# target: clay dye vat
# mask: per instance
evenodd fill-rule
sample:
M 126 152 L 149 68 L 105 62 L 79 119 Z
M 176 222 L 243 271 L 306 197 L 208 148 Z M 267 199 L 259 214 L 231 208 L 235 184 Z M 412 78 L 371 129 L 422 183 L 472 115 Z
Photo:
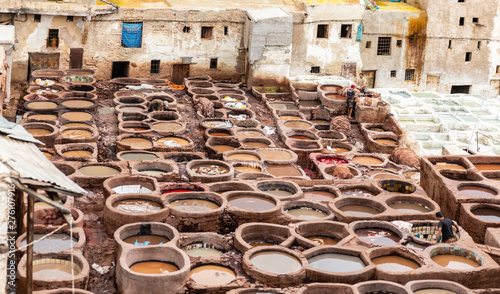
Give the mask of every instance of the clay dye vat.
M 167 173 L 167 171 L 156 169 L 147 169 L 143 170 L 138 170 L 138 172 L 142 174 L 154 176 L 158 176 L 163 175 Z
M 316 139 L 306 136 L 298 135 L 294 135 L 289 137 L 291 139 L 297 140 L 301 140 L 312 141 Z
M 51 130 L 38 128 L 30 128 L 25 130 L 33 136 L 43 136 L 51 134 L 52 132 Z
M 121 172 L 119 170 L 112 167 L 101 165 L 88 165 L 90 166 L 85 166 L 78 169 L 79 172 L 85 175 L 90 176 L 105 177 L 115 175 Z
M 92 152 L 87 150 L 69 150 L 71 151 L 66 151 L 62 153 L 63 156 L 68 157 L 79 157 L 88 156 L 92 155 Z
M 62 114 L 61 117 L 70 121 L 88 121 L 93 119 L 91 118 L 93 118 L 91 114 L 84 112 L 76 112 L 70 111 L 72 112 L 67 112 Z
M 50 159 L 51 157 L 52 159 L 53 155 L 51 153 L 43 151 L 42 153 L 46 156 L 46 158 Z
M 189 256 L 194 257 L 214 257 L 221 256 L 224 252 L 216 248 L 212 244 L 198 243 L 194 243 L 183 248 L 183 249 Z
M 274 202 L 266 198 L 258 196 L 247 196 L 243 195 L 241 196 L 235 196 L 228 199 L 228 204 L 244 210 L 253 211 L 263 211 L 273 209 L 276 205 Z
M 283 150 L 269 149 L 265 149 L 256 151 L 262 156 L 264 160 L 290 160 L 294 157 L 290 153 Z
M 61 136 L 65 138 L 77 139 L 86 138 L 90 137 L 92 134 L 90 131 L 81 129 L 76 129 L 74 130 L 66 130 L 61 133 Z
M 291 165 L 268 165 L 267 168 L 268 173 L 272 175 L 277 177 L 286 176 L 302 176 L 302 173 L 295 166 Z
M 481 171 L 487 171 L 500 170 L 500 164 L 474 164 L 474 167 Z
M 249 163 L 239 163 L 233 166 L 234 170 L 243 173 L 258 173 L 262 172 L 262 168 L 258 165 L 253 164 Z
M 390 173 L 376 173 L 373 177 L 373 179 L 399 179 L 402 178 L 398 175 Z
M 470 259 L 461 256 L 455 255 L 437 255 L 433 257 L 432 256 L 432 260 L 441 266 L 447 268 L 447 269 L 462 270 L 471 270 L 480 266 L 478 263 Z
M 395 272 L 404 272 L 414 270 L 420 268 L 420 265 L 409 259 L 400 256 L 394 255 L 385 256 L 379 257 L 372 259 L 372 262 L 376 264 L 378 268 L 386 271 Z
M 170 201 L 170 206 L 174 207 L 181 210 L 189 212 L 206 212 L 214 210 L 219 208 L 220 206 L 216 203 L 211 201 L 200 199 L 180 199 L 182 200 L 178 200 L 171 202 Z
M 219 137 L 228 137 L 232 135 L 230 133 L 218 132 L 212 132 L 214 133 L 210 133 L 209 132 L 210 136 Z
M 379 246 L 392 245 L 396 244 L 400 241 L 400 237 L 394 233 L 390 231 L 382 229 L 376 228 L 371 228 L 367 229 L 359 229 L 354 232 L 358 235 L 361 239 Z
M 195 190 L 181 189 L 175 189 L 173 190 L 169 190 L 162 193 L 163 194 L 175 193 L 190 192 Z
M 90 101 L 86 100 L 74 99 L 76 100 L 68 100 L 61 103 L 62 106 L 69 108 L 86 108 L 94 106 L 94 103 Z
M 489 208 L 480 208 L 472 210 L 472 213 L 477 217 L 485 221 L 494 222 L 500 222 L 500 211 L 498 210 L 493 209 Z
M 46 235 L 44 234 L 34 234 L 34 240 L 36 241 L 34 244 L 34 252 L 58 252 L 72 248 L 78 241 L 75 238 L 71 239 L 70 235 L 63 233 L 56 233 L 47 237 L 42 240 L 38 240 Z M 24 247 L 27 243 L 26 238 L 21 241 L 21 245 Z
M 131 148 L 138 149 L 148 149 L 153 147 L 153 146 L 152 142 L 146 139 L 142 138 L 125 138 L 120 140 L 121 143 L 130 146 Z
M 494 190 L 484 187 L 480 186 L 466 185 L 467 186 L 462 186 L 457 189 L 461 192 L 461 193 L 474 198 L 487 198 L 496 196 L 497 194 Z
M 214 265 L 202 265 L 191 270 L 190 277 L 194 280 L 196 284 L 201 285 L 210 286 L 225 285 L 231 282 L 236 279 L 236 275 L 233 270 L 225 267 Z
M 126 243 L 131 244 L 138 246 L 157 245 L 161 245 L 166 243 L 170 241 L 168 238 L 162 236 L 156 235 L 136 235 L 125 238 L 123 241 Z
M 331 123 L 327 120 L 319 119 L 313 119 L 309 120 L 311 123 L 319 125 L 328 125 Z
M 57 116 L 56 115 L 48 114 L 34 114 L 36 115 L 32 115 L 28 116 L 28 119 L 43 120 L 56 120 L 57 118 Z
M 256 241 L 252 242 L 249 242 L 248 244 L 253 247 L 269 246 L 276 245 L 277 245 L 276 242 L 273 241 L 273 243 L 268 242 L 264 241 Z
M 345 101 L 347 99 L 346 97 L 339 94 L 325 94 L 325 97 L 329 99 L 341 101 Z
M 453 163 L 441 162 L 436 162 L 435 165 L 437 167 L 443 169 L 463 170 L 466 170 L 464 169 L 466 168 L 461 165 Z
M 320 158 L 315 159 L 320 163 L 322 163 L 330 165 L 342 164 L 346 164 L 349 163 L 345 160 L 337 158 L 331 157 L 324 157 Z
M 239 153 L 237 153 L 227 156 L 228 160 L 235 160 L 252 161 L 260 161 L 259 157 L 256 156 L 251 154 Z
M 315 243 L 320 246 L 327 245 L 334 245 L 338 244 L 338 241 L 330 237 L 324 236 L 310 236 L 305 238 Z
M 287 274 L 299 271 L 302 267 L 301 263 L 298 259 L 293 256 L 286 253 L 281 252 L 277 251 L 265 251 L 254 254 L 250 257 L 250 261 L 256 268 L 265 272 L 276 274 Z
M 349 214 L 360 216 L 366 216 L 375 215 L 381 213 L 381 212 L 370 207 L 363 205 L 346 205 L 339 208 L 342 211 Z
M 158 261 L 145 261 L 143 262 L 139 262 L 134 264 L 130 266 L 130 270 L 131 270 L 137 273 L 146 274 L 160 274 L 174 272 L 179 270 L 179 268 L 175 265 L 170 263 Z
M 304 219 L 318 219 L 326 217 L 327 215 L 325 212 L 311 208 L 307 207 L 298 207 L 292 209 L 286 210 L 287 213 L 296 217 Z
M 161 146 L 172 147 L 180 147 L 185 146 L 190 144 L 189 141 L 178 137 L 165 137 L 156 141 L 157 144 Z
M 396 201 L 388 206 L 392 208 L 405 213 L 426 213 L 430 211 L 430 208 L 420 203 L 401 201 Z
M 352 160 L 360 164 L 367 165 L 378 165 L 383 163 L 383 161 L 377 158 L 368 156 L 357 156 L 352 159 Z
M 198 174 L 205 175 L 220 175 L 225 174 L 229 172 L 229 169 L 223 166 L 210 164 L 207 164 L 203 165 L 199 165 L 192 167 L 192 171 Z
M 34 101 L 36 102 L 31 102 L 27 104 L 26 103 L 27 108 L 33 109 L 36 110 L 41 110 L 56 109 L 58 105 L 56 104 L 58 103 L 43 101 Z
M 302 118 L 298 116 L 286 115 L 278 117 L 282 120 L 301 120 Z
M 374 141 L 380 144 L 385 145 L 391 145 L 393 146 L 398 144 L 395 140 L 389 139 L 375 139 Z
M 158 159 L 158 156 L 154 154 L 142 152 L 129 152 L 125 153 L 123 153 L 119 156 L 123 159 L 126 160 L 154 160 Z
M 310 123 L 301 121 L 289 121 L 284 123 L 284 125 L 287 127 L 295 129 L 307 129 L 311 127 L 312 126 Z
M 159 210 L 163 207 L 161 204 L 153 201 L 141 199 L 127 199 L 125 200 L 121 200 L 114 203 L 113 207 L 121 211 L 128 213 L 133 213 L 142 214 L 154 212 Z
M 67 123 L 62 125 L 65 127 L 87 127 L 87 128 L 91 127 L 91 125 L 86 123 L 72 122 L 74 123 Z
M 345 148 L 339 147 L 332 147 L 334 148 L 329 148 L 328 150 L 334 153 L 339 154 L 343 153 L 350 152 L 350 150 Z
M 162 123 L 157 123 L 151 126 L 151 129 L 161 132 L 172 132 L 180 130 L 183 127 L 182 124 L 173 122 L 160 122 Z
M 137 185 L 123 185 L 117 186 L 111 189 L 116 193 L 120 194 L 133 193 L 148 193 L 152 192 L 152 190 L 139 184 L 135 184 Z
M 257 138 L 264 137 L 264 134 L 261 133 L 256 131 L 240 131 L 235 134 L 238 136 L 250 138 Z
M 350 255 L 334 253 L 326 253 L 317 255 L 308 259 L 309 265 L 310 267 L 321 270 L 331 272 L 337 272 L 337 273 L 358 271 L 362 269 L 366 266 L 364 262 L 359 257 Z
M 33 262 L 33 278 L 40 280 L 57 280 L 70 279 L 73 277 L 72 273 L 75 275 L 79 274 L 81 270 L 78 265 L 66 260 L 58 259 L 41 259 Z
M 211 147 L 214 148 L 217 152 L 222 153 L 226 151 L 230 151 L 236 149 L 237 147 L 229 145 L 215 145 Z
M 424 289 L 415 291 L 412 293 L 417 294 L 457 294 L 457 292 L 453 292 L 453 291 L 436 288 L 427 288 L 429 289 Z
M 327 191 L 314 190 L 312 191 L 305 191 L 304 194 L 303 192 L 304 198 L 320 202 L 328 202 L 336 198 L 335 194 L 332 193 Z
M 230 128 L 232 127 L 232 123 L 228 121 L 224 120 L 207 120 L 209 121 L 204 121 L 202 124 L 203 127 L 208 128 Z
M 269 144 L 262 142 L 243 142 L 243 146 L 246 148 L 265 148 L 269 147 Z
M 277 189 L 273 189 L 261 190 L 262 192 L 270 194 L 277 197 L 287 197 L 292 195 L 295 194 L 289 191 L 276 188 Z

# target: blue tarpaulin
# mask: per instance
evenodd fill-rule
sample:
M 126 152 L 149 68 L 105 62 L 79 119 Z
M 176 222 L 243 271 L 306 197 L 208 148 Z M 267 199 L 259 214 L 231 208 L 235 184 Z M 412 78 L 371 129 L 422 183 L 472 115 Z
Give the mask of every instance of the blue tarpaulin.
M 122 25 L 122 46 L 128 47 L 131 48 L 139 48 L 141 47 L 142 39 L 142 28 L 143 24 L 141 23 L 125 23 L 125 21 Z

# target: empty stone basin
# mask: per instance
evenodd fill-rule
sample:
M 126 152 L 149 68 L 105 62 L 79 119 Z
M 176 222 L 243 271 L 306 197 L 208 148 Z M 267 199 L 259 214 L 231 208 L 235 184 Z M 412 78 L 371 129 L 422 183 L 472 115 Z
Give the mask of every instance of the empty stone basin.
M 84 92 L 80 92 L 70 91 L 63 94 L 62 93 L 62 98 L 84 98 L 93 100 L 97 99 L 97 95 L 94 93 Z
M 61 172 L 67 176 L 71 175 L 76 172 L 76 169 L 73 167 L 71 165 L 58 162 L 59 163 L 54 162 L 53 163 Z
M 229 247 L 227 240 L 224 236 L 214 233 L 187 233 L 182 235 L 182 238 L 179 239 L 177 246 L 187 253 L 191 257 L 201 257 L 210 259 L 214 260 L 218 260 L 221 255 L 228 251 Z
M 188 91 L 192 93 L 192 95 L 196 94 L 203 95 L 208 95 L 215 94 L 215 91 L 209 88 L 192 88 L 188 90 Z
M 135 152 L 125 151 L 117 154 L 117 158 L 120 160 L 128 161 L 137 160 L 155 160 L 160 158 L 155 153 L 149 152 Z
M 255 182 L 255 185 L 257 189 L 265 193 L 270 194 L 283 200 L 294 200 L 300 198 L 302 195 L 302 191 L 299 186 L 295 183 L 290 181 L 272 180 L 268 180 L 266 181 Z
M 118 121 L 121 122 L 130 121 L 134 121 L 141 122 L 148 119 L 148 115 L 147 115 L 144 113 L 136 112 L 138 113 L 128 112 L 120 112 L 118 115 Z
M 119 174 L 122 171 L 116 166 L 112 166 L 101 164 L 91 164 L 89 165 L 85 165 L 79 168 L 78 171 L 82 174 L 86 176 L 93 177 L 108 177 Z
M 193 160 L 204 159 L 205 157 L 203 153 L 185 152 L 168 152 L 167 154 L 166 152 L 164 158 L 167 159 L 173 160 L 177 163 L 186 163 Z
M 201 126 L 204 128 L 229 128 L 233 126 L 231 122 L 229 120 L 221 119 L 206 119 L 201 122 Z
M 230 283 L 236 279 L 236 273 L 230 268 L 219 265 L 211 264 L 207 264 L 199 266 L 193 268 L 190 273 L 190 278 L 194 281 L 196 285 L 203 286 L 215 286 L 226 285 Z
M 466 271 L 473 270 L 483 265 L 483 260 L 480 255 L 476 254 L 472 251 L 467 249 L 456 247 L 442 247 L 434 249 L 430 252 L 430 256 L 433 261 L 440 266 L 446 268 L 450 270 L 455 270 Z
M 244 95 L 245 93 L 244 91 L 236 88 L 232 88 L 230 89 L 221 89 L 217 90 L 217 94 L 220 96 L 227 96 L 240 95 Z
M 458 187 L 458 191 L 466 197 L 471 198 L 489 198 L 497 196 L 498 192 L 492 187 L 491 187 L 484 185 L 461 185 Z
M 244 252 L 254 247 L 264 246 L 279 245 L 285 247 L 290 247 L 294 241 L 294 236 L 293 236 L 290 228 L 286 226 L 274 224 L 258 223 L 248 223 L 239 226 L 235 232 L 234 242 L 235 246 L 239 251 Z
M 411 194 L 415 192 L 416 190 L 416 186 L 410 183 L 398 180 L 380 180 L 379 183 L 380 187 L 386 191 L 394 193 Z

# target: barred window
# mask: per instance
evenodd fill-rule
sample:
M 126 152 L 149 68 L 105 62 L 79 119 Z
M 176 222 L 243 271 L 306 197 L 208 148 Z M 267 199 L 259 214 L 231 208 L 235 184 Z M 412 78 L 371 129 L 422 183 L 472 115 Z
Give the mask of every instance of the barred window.
M 311 66 L 311 71 L 309 72 L 314 73 L 320 73 L 320 67 L 318 66 L 313 66 L 312 68 Z
M 217 69 L 218 61 L 218 59 L 216 58 L 211 58 L 210 61 L 210 69 Z
M 414 81 L 415 79 L 415 69 L 406 69 L 405 74 L 405 80 L 408 81 Z
M 58 47 L 59 43 L 59 30 L 57 29 L 49 29 L 47 41 L 47 47 Z
M 390 75 L 390 77 L 396 77 L 397 75 L 397 71 L 395 70 L 391 70 Z
M 369 49 L 367 48 L 371 48 L 371 41 L 367 41 L 365 47 L 365 48 Z
M 391 53 L 391 37 L 380 37 L 379 36 L 378 41 L 377 55 L 390 55 Z
M 158 74 L 160 71 L 160 60 L 151 60 L 151 66 L 150 73 L 153 74 Z

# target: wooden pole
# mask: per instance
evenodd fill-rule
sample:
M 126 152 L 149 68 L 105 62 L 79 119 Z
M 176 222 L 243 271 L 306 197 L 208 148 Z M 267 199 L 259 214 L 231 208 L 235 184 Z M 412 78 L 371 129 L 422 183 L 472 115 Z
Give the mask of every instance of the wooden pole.
M 27 280 L 26 287 L 26 294 L 32 294 L 33 278 L 33 246 L 32 242 L 34 241 L 34 204 L 35 200 L 32 196 L 28 196 L 28 207 L 27 230 L 27 244 L 30 244 L 27 248 L 26 278 Z

